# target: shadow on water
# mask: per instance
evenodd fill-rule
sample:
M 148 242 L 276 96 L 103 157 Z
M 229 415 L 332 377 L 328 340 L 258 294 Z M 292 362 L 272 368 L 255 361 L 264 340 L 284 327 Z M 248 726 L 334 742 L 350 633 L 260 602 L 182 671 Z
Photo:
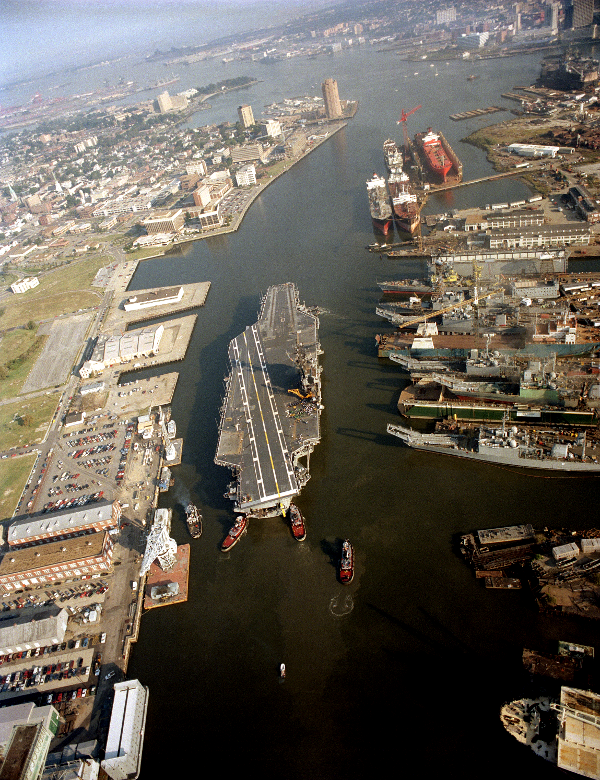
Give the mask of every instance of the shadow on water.
M 320 546 L 323 553 L 327 558 L 327 564 L 337 570 L 340 560 L 343 539 L 339 538 L 335 538 L 333 541 L 329 539 L 321 539 Z

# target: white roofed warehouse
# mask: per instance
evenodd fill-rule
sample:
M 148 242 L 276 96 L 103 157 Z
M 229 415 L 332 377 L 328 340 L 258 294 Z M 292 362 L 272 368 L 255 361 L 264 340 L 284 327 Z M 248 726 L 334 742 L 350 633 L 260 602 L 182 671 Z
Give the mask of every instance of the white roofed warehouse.
M 67 626 L 68 615 L 66 609 L 53 605 L 42 609 L 36 608 L 27 608 L 0 613 L 0 655 L 59 643 L 63 641 Z
M 9 527 L 7 535 L 7 542 L 10 547 L 23 547 L 35 544 L 42 540 L 48 541 L 71 537 L 84 533 L 96 532 L 116 528 L 121 516 L 121 508 L 118 501 L 112 502 L 104 501 L 73 510 L 68 510 L 30 517 L 17 518 Z
M 109 730 L 105 751 L 105 757 L 101 765 L 105 772 L 114 780 L 135 780 L 139 775 L 141 760 L 148 700 L 148 688 L 144 686 L 137 680 L 130 680 L 115 684 L 114 689 L 114 697 Z

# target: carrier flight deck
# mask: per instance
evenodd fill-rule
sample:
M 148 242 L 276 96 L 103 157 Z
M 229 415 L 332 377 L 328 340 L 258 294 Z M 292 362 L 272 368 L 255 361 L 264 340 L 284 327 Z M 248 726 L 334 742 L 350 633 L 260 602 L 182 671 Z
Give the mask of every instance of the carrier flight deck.
M 221 411 L 219 438 L 215 463 L 231 468 L 235 477 L 227 494 L 235 503 L 234 510 L 252 517 L 267 517 L 282 514 L 309 479 L 309 456 L 320 438 L 319 418 L 322 407 L 321 403 L 318 328 L 318 318 L 299 302 L 295 284 L 287 283 L 269 288 L 263 300 L 258 321 L 230 342 L 228 351 L 231 371 L 226 380 L 226 394 Z M 299 461 L 306 456 L 305 466 Z

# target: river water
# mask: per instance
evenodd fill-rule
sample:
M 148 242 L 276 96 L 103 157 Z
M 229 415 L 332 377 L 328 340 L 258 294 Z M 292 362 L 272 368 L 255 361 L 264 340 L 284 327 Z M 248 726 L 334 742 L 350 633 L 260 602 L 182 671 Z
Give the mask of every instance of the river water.
M 459 141 L 476 127 L 511 117 L 507 114 L 454 124 L 447 115 L 472 108 L 505 104 L 499 93 L 536 80 L 539 55 L 477 63 L 406 63 L 366 48 L 332 57 L 257 66 L 261 83 L 243 92 L 221 96 L 210 111 L 197 114 L 197 125 L 230 116 L 241 102 L 251 103 L 256 117 L 263 106 L 287 96 L 320 92 L 320 84 L 328 75 L 337 79 L 341 96 L 360 100 L 359 113 L 346 127 L 269 187 L 252 206 L 237 233 L 195 243 L 181 253 L 141 263 L 130 289 L 209 280 L 212 285 L 205 307 L 201 308 L 185 362 L 174 367 L 180 374 L 172 411 L 185 442 L 182 465 L 174 469 L 175 484 L 163 502 L 174 509 L 173 534 L 180 544 L 191 541 L 190 591 L 187 604 L 154 610 L 143 617 L 139 641 L 133 650 L 128 673 L 151 688 L 141 777 L 187 777 L 205 771 L 211 759 L 227 777 L 250 770 L 265 778 L 364 778 L 385 771 L 431 777 L 441 771 L 466 778 L 503 776 L 519 767 L 538 777 L 553 777 L 557 772 L 506 735 L 498 718 L 501 703 L 531 690 L 520 661 L 522 647 L 555 651 L 558 638 L 593 643 L 594 627 L 571 619 L 540 617 L 526 592 L 487 592 L 457 556 L 451 543 L 456 533 L 514 523 L 579 528 L 596 525 L 596 481 L 537 478 L 406 449 L 384 429 L 397 418 L 396 404 L 404 379 L 395 364 L 376 358 L 374 334 L 389 329 L 373 312 L 379 297 L 375 279 L 386 274 L 419 273 L 418 268 L 369 254 L 364 247 L 373 240 L 364 183 L 374 170 L 384 173 L 381 144 L 389 135 L 401 142 L 400 111 L 423 105 L 408 121 L 411 134 L 430 125 L 442 130 L 463 162 L 465 180 L 491 172 L 482 152 Z M 213 464 L 229 340 L 256 320 L 261 296 L 271 284 L 295 281 L 303 301 L 321 307 L 320 338 L 324 350 L 322 439 L 311 458 L 311 479 L 298 501 L 307 520 L 308 538 L 298 545 L 281 520 L 255 521 L 232 552 L 224 556 L 218 548 L 234 516 L 224 495 L 230 472 Z M 427 211 L 517 199 L 528 194 L 522 183 L 501 181 L 430 199 Z M 338 585 L 334 563 L 340 538 L 353 540 L 357 563 L 353 584 Z M 181 506 L 191 498 L 205 516 L 202 539 L 189 540 Z M 288 666 L 285 684 L 277 678 L 281 660 Z M 212 80 L 219 80 L 224 66 L 216 65 Z M 468 83 L 469 72 L 481 77 Z

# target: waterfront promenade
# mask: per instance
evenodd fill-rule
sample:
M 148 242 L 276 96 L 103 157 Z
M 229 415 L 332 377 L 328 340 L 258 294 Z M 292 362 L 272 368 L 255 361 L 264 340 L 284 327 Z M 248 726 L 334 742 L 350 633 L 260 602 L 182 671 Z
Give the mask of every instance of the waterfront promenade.
M 285 160 L 284 165 L 277 173 L 268 173 L 266 178 L 254 187 L 253 191 L 241 210 L 235 215 L 230 224 L 216 229 L 183 237 L 176 239 L 158 251 L 148 256 L 140 256 L 139 260 L 147 260 L 163 256 L 175 247 L 193 242 L 236 232 L 239 228 L 246 214 L 252 205 L 265 189 L 321 145 L 346 126 L 348 121 L 342 120 L 335 122 L 330 122 L 326 127 L 326 133 L 321 137 L 315 139 L 301 154 Z

